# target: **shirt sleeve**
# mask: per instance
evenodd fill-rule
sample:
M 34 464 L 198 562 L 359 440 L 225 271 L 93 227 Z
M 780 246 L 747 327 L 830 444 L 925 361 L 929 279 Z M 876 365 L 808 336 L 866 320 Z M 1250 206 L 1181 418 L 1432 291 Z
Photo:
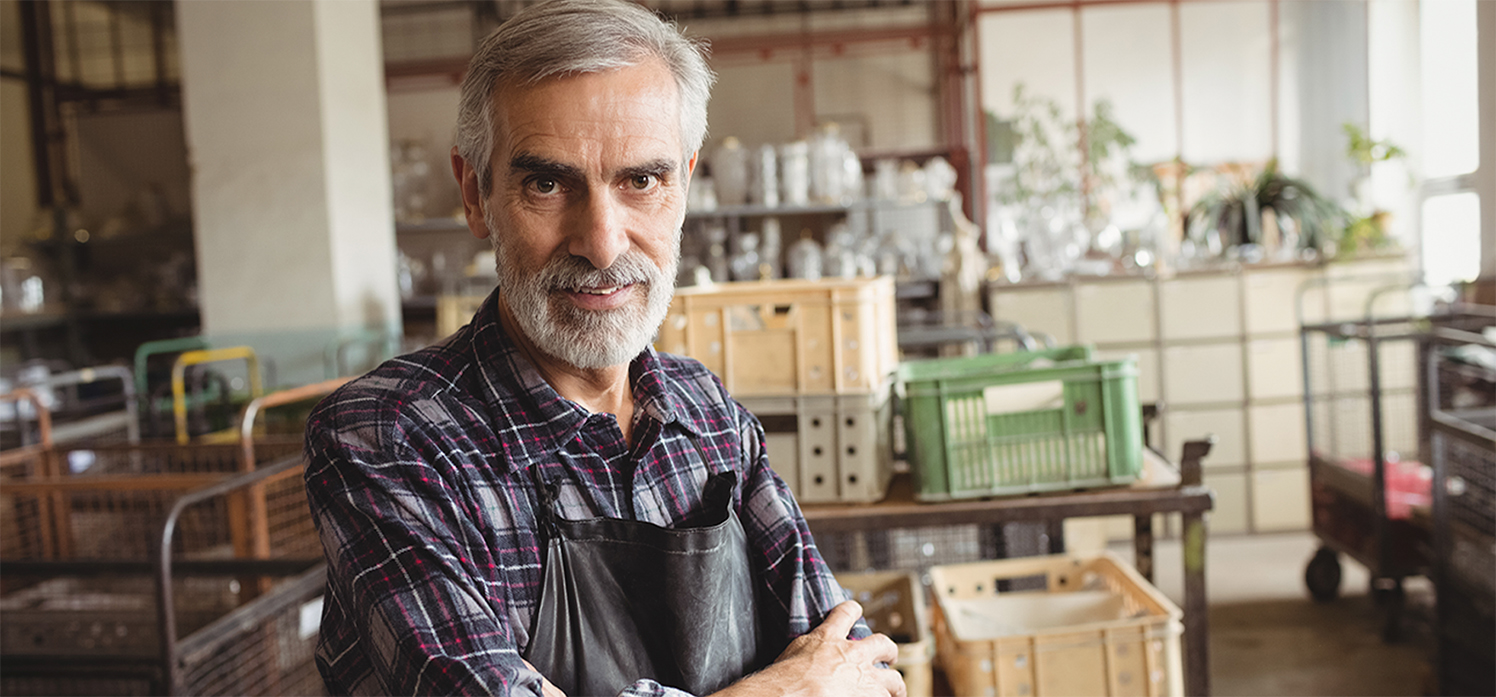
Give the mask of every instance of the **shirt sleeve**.
M 785 632 L 777 649 L 782 650 L 792 640 L 820 624 L 833 607 L 850 598 L 849 594 L 839 585 L 818 550 L 803 515 L 788 486 L 772 469 L 768 457 L 765 433 L 759 421 L 747 410 L 734 402 L 739 414 L 746 469 L 740 514 L 749 545 L 754 551 L 772 602 L 766 607 L 761 599 L 760 612 L 765 613 L 769 628 L 781 627 Z M 864 638 L 872 633 L 860 618 L 850 634 L 851 638 Z
M 341 425 L 337 414 L 314 415 L 307 432 L 308 467 L 305 474 L 309 501 L 328 562 L 328 584 L 318 664 L 333 693 L 540 695 L 540 677 L 521 662 L 500 593 L 483 592 L 482 581 L 499 560 L 489 557 L 486 544 L 465 542 L 482 540 L 459 502 L 466 499 L 430 465 L 431 457 L 407 439 L 388 436 L 402 431 L 398 423 L 386 428 L 368 423 Z

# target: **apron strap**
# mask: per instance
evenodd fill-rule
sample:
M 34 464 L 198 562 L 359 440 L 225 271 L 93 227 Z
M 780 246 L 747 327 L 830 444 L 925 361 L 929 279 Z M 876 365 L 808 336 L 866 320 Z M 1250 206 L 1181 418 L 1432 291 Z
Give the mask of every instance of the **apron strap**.
M 558 486 L 544 481 L 540 472 L 541 467 L 540 463 L 532 463 L 529 468 L 530 475 L 536 490 L 536 501 L 535 505 L 537 520 L 547 539 L 552 540 L 559 538 L 559 528 L 557 522 L 558 515 L 555 510 L 558 493 Z

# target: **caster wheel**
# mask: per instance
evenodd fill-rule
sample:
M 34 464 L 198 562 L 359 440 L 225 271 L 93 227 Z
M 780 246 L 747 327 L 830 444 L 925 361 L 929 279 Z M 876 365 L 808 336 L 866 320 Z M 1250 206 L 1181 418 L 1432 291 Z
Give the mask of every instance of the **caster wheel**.
M 1342 575 L 1342 569 L 1337 553 L 1330 549 L 1321 547 L 1306 565 L 1304 576 L 1305 583 L 1313 599 L 1319 602 L 1329 602 L 1338 598 Z

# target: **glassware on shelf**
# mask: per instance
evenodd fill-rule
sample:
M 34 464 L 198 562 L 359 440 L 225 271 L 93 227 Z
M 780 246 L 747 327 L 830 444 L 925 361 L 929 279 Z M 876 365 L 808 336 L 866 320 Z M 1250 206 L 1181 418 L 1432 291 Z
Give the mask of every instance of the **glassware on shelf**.
M 779 151 L 780 181 L 783 204 L 794 206 L 804 206 L 810 202 L 810 171 L 809 144 L 803 140 L 781 145 Z
M 702 168 L 698 167 L 693 174 L 688 190 L 687 207 L 688 212 L 709 212 L 715 210 L 718 202 L 713 178 L 702 173 Z
M 898 160 L 891 158 L 878 159 L 874 164 L 874 173 L 872 197 L 878 200 L 889 201 L 896 201 L 899 197 L 899 164 Z
M 726 247 L 727 232 L 725 227 L 719 223 L 706 226 L 704 232 L 707 244 L 706 258 L 703 263 L 710 273 L 712 281 L 725 282 L 729 280 L 730 268 Z
M 811 280 L 817 280 L 821 278 L 823 269 L 821 247 L 810 237 L 809 230 L 804 230 L 801 238 L 792 244 L 786 251 L 786 272 L 788 277 Z
M 759 236 L 753 233 L 743 233 L 735 236 L 735 245 L 737 249 L 730 259 L 729 265 L 733 281 L 751 281 L 760 280 L 760 269 Z
M 723 206 L 740 206 L 748 203 L 749 179 L 749 155 L 737 138 L 729 136 L 724 139 L 719 147 L 712 153 L 710 164 L 716 192 L 717 204 Z
M 398 223 L 418 223 L 424 221 L 426 216 L 427 192 L 430 182 L 430 163 L 426 160 L 426 143 L 417 139 L 404 139 L 396 142 L 391 152 L 392 164 L 392 193 L 394 201 L 394 217 Z
M 842 195 L 845 145 L 839 134 L 839 126 L 832 121 L 822 125 L 811 139 L 809 146 L 810 182 L 810 199 L 818 203 L 839 203 Z
M 761 244 L 760 254 L 762 270 L 760 275 L 765 275 L 772 280 L 784 277 L 781 259 L 782 255 L 782 243 L 781 224 L 777 217 L 769 216 L 762 219 Z
M 929 200 L 940 201 L 949 200 L 956 191 L 957 173 L 955 169 L 944 157 L 936 156 L 928 160 L 922 168 L 925 180 L 925 190 Z
M 752 161 L 750 199 L 753 204 L 771 208 L 777 207 L 780 202 L 777 150 L 773 145 L 765 144 L 758 148 Z
M 898 179 L 898 199 L 907 203 L 915 203 L 922 202 L 928 197 L 925 172 L 914 162 L 905 160 L 901 166 Z

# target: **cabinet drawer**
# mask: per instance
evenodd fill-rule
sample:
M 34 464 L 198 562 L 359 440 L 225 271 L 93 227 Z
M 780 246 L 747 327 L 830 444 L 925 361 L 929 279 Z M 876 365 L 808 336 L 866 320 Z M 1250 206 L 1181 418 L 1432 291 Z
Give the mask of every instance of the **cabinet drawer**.
M 1083 343 L 1140 343 L 1154 340 L 1156 329 L 1153 283 L 1147 280 L 1084 283 L 1077 287 L 1075 296 L 1078 340 Z
M 1164 340 L 1181 339 L 1225 338 L 1240 336 L 1242 331 L 1239 290 L 1236 276 L 1222 276 L 1176 279 L 1160 283 L 1161 332 Z
M 1303 405 L 1296 402 L 1276 405 L 1252 406 L 1248 411 L 1252 459 L 1254 463 L 1307 462 L 1307 439 Z
M 1300 467 L 1280 470 L 1261 470 L 1253 472 L 1252 511 L 1254 532 L 1288 531 L 1309 529 L 1311 512 L 1308 469 Z
M 1295 338 L 1276 339 L 1253 339 L 1248 344 L 1247 356 L 1249 379 L 1249 396 L 1253 400 L 1301 397 L 1303 392 L 1303 369 L 1299 339 Z
M 1068 345 L 1074 343 L 1074 334 L 1071 328 L 1072 309 L 1071 305 L 1072 297 L 1069 287 L 1048 287 L 1033 289 L 1001 288 L 992 290 L 989 298 L 993 319 L 1016 323 L 1031 332 L 1040 332 L 1052 335 L 1058 345 Z
M 1164 391 L 1166 401 L 1172 404 L 1233 403 L 1244 400 L 1241 343 L 1168 346 L 1164 350 Z

